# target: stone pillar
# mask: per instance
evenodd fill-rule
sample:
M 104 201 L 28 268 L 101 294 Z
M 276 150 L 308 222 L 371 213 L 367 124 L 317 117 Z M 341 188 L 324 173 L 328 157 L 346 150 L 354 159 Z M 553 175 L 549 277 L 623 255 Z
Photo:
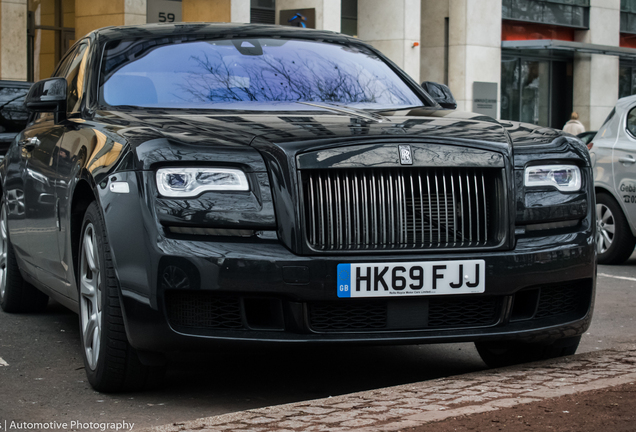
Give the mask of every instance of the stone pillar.
M 306 9 L 315 8 L 316 29 L 327 30 L 341 32 L 341 0 L 276 0 L 276 24 L 280 24 L 280 11 L 292 9 Z
M 250 0 L 182 0 L 182 18 L 184 22 L 223 22 L 246 23 L 250 23 Z
M 358 37 L 370 43 L 388 57 L 411 76 L 415 80 L 419 82 L 420 76 L 420 11 L 421 0 L 393 0 L 389 1 L 383 0 L 358 0 Z
M 497 100 L 500 100 L 501 58 L 501 42 L 502 0 L 449 0 L 449 55 L 448 66 L 449 86 L 458 103 L 458 110 L 473 111 L 473 82 L 492 82 L 498 84 L 498 91 Z
M 147 4 L 146 0 L 75 0 L 75 38 L 78 40 L 91 31 L 105 26 L 145 24 L 146 22 Z
M 579 119 L 585 126 L 587 130 L 598 130 L 618 99 L 619 75 L 619 57 L 597 54 L 576 54 L 574 59 L 573 84 L 573 108 L 579 115 Z M 620 46 L 620 0 L 591 0 L 589 30 L 575 32 L 576 41 L 601 45 Z
M 18 80 L 25 81 L 27 77 L 27 0 L 0 0 L 0 79 L 5 80 Z
M 449 33 L 447 27 L 449 23 L 449 0 L 422 0 L 421 7 L 421 32 L 420 39 L 421 43 L 420 54 L 420 81 L 432 81 L 448 85 L 448 56 L 449 52 L 448 41 Z

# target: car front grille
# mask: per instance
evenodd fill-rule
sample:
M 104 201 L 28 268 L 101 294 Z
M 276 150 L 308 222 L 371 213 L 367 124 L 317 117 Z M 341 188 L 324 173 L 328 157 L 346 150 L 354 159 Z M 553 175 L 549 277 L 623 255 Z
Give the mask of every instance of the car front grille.
M 498 200 L 503 199 L 503 193 L 498 187 L 502 170 L 489 168 L 385 168 L 381 169 L 334 169 L 302 171 L 306 237 L 310 246 L 317 251 L 460 248 L 493 246 L 500 241 L 496 217 Z

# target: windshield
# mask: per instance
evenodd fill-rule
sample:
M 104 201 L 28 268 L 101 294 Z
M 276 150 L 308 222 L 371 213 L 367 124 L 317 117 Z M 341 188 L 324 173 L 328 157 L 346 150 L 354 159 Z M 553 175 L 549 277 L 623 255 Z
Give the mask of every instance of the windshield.
M 102 65 L 100 88 L 100 98 L 106 105 L 172 108 L 193 108 L 266 110 L 288 105 L 289 102 L 320 102 L 374 109 L 421 105 L 422 101 L 391 68 L 372 52 L 363 46 L 296 40 L 272 39 L 263 38 L 195 41 L 181 42 L 177 37 L 155 40 L 114 41 L 107 44 Z

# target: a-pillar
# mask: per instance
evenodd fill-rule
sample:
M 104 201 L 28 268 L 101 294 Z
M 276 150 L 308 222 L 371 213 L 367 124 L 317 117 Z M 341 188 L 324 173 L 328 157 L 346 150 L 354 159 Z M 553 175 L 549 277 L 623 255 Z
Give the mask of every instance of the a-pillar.
M 587 130 L 598 130 L 618 99 L 619 83 L 619 57 L 599 54 L 576 54 L 574 59 L 573 76 L 573 108 L 579 115 L 579 120 L 583 123 Z M 620 38 L 620 30 L 618 24 L 620 20 L 620 0 L 591 0 L 589 30 L 575 32 L 575 40 L 580 42 L 603 45 L 619 46 Z
M 27 76 L 27 0 L 0 0 L 0 79 L 5 80 L 26 80 Z
M 287 10 L 315 9 L 315 25 L 316 29 L 327 30 L 341 32 L 341 0 L 276 0 L 276 24 L 285 24 L 280 22 L 280 10 Z
M 182 18 L 184 22 L 217 22 L 250 23 L 250 0 L 182 0 Z
M 91 31 L 106 26 L 112 26 L 146 24 L 147 4 L 146 0 L 75 0 L 75 40 L 79 39 Z
M 421 0 L 358 0 L 358 35 L 361 39 L 370 43 L 388 57 L 411 76 L 415 80 L 419 82 L 420 74 L 420 8 Z

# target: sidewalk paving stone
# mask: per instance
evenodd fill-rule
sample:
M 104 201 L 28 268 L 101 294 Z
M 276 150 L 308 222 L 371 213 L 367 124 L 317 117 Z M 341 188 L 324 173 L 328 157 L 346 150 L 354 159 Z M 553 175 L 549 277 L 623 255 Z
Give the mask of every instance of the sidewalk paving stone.
M 251 410 L 195 420 L 188 422 L 151 428 L 146 432 L 189 432 L 209 430 L 218 431 L 243 431 L 252 430 L 260 432 L 303 431 L 399 431 L 454 417 L 499 410 L 570 394 L 624 384 L 636 381 L 636 346 L 630 345 L 610 350 L 600 351 L 547 361 L 457 376 L 316 400 Z

